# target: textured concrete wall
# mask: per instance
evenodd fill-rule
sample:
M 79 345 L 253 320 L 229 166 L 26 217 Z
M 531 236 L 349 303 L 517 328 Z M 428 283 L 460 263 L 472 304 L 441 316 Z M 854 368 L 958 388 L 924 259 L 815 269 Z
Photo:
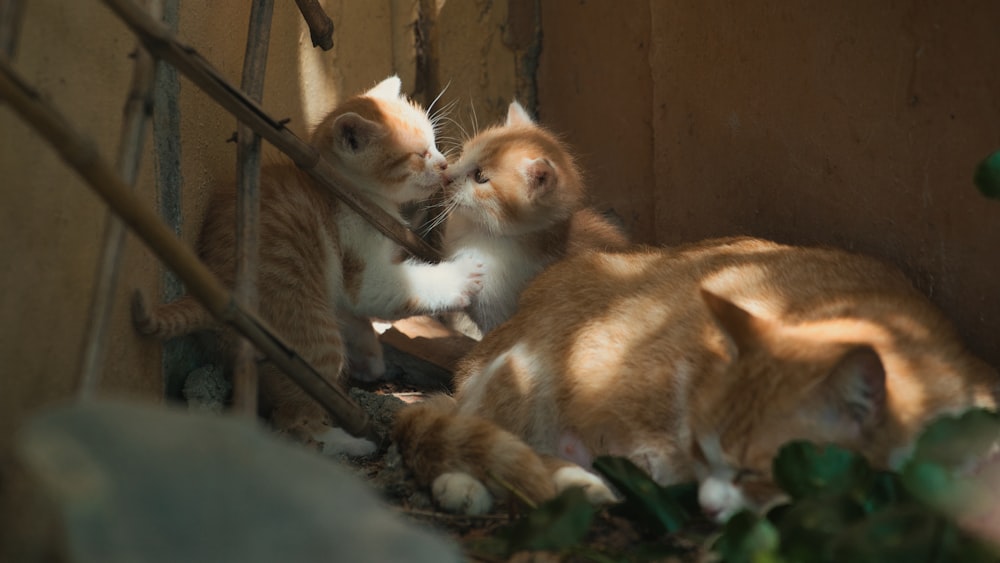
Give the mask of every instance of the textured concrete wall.
M 539 75 L 541 115 L 577 145 L 591 177 L 595 200 L 611 202 L 640 241 L 669 243 L 727 234 L 755 234 L 790 242 L 835 244 L 870 253 L 895 263 L 954 318 L 974 350 L 1000 365 L 1000 297 L 995 242 L 1000 234 L 1000 205 L 980 198 L 970 181 L 977 162 L 1000 145 L 1000 38 L 995 23 L 1000 20 L 1000 4 L 987 0 L 935 3 L 912 0 L 897 3 L 739 2 L 681 3 L 637 0 L 614 3 L 561 0 L 543 3 L 544 44 Z

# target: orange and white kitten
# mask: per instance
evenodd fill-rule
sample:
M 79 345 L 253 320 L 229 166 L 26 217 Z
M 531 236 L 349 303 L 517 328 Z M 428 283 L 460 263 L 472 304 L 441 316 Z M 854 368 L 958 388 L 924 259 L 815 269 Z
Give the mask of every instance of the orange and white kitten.
M 618 228 L 594 211 L 584 208 L 585 191 L 580 172 L 569 149 L 553 134 L 534 122 L 517 101 L 510 104 L 505 124 L 484 130 L 464 144 L 460 158 L 449 167 L 446 206 L 448 213 L 443 239 L 444 254 L 455 259 L 473 251 L 484 260 L 491 274 L 466 311 L 483 335 L 514 314 L 517 307 L 517 298 L 528 282 L 549 265 L 571 253 L 592 249 L 617 249 L 627 247 L 628 241 Z
M 835 249 L 793 247 L 751 238 L 713 240 L 672 249 L 646 249 L 625 253 L 588 253 L 554 264 L 527 287 L 516 315 L 485 337 L 457 369 L 456 400 L 443 396 L 401 410 L 392 434 L 405 460 L 420 482 L 431 485 L 436 502 L 447 510 L 477 514 L 490 508 L 493 494 L 502 494 L 491 474 L 540 500 L 570 486 L 582 486 L 595 502 L 611 501 L 615 495 L 601 479 L 586 470 L 594 456 L 606 454 L 629 457 L 662 485 L 698 479 L 703 511 L 721 521 L 743 507 L 760 509 L 777 498 L 770 465 L 780 446 L 796 438 L 858 449 L 879 467 L 893 466 L 903 460 L 918 430 L 935 414 L 974 406 L 996 406 L 997 373 L 966 350 L 948 320 L 896 270 L 875 260 Z
M 345 362 L 345 332 L 355 361 L 354 372 L 377 377 L 385 371 L 368 317 L 388 319 L 462 309 L 481 288 L 484 265 L 472 254 L 434 265 L 411 259 L 401 260 L 402 249 L 288 161 L 263 168 L 261 181 L 259 294 L 261 316 L 330 382 L 340 382 Z M 435 130 L 425 111 L 400 93 L 400 79 L 392 76 L 361 95 L 347 99 L 325 117 L 312 134 L 311 143 L 366 196 L 397 219 L 401 203 L 425 198 L 441 186 L 447 161 L 435 146 Z M 276 428 L 330 443 L 343 432 L 329 433 L 329 418 L 320 406 L 269 364 L 261 372 L 262 401 L 272 405 L 271 420 Z M 200 256 L 229 288 L 234 283 L 235 186 L 221 185 L 210 202 L 199 242 Z M 165 339 L 208 328 L 219 328 L 208 312 L 189 295 L 149 311 L 139 293 L 133 301 L 133 315 L 140 332 Z

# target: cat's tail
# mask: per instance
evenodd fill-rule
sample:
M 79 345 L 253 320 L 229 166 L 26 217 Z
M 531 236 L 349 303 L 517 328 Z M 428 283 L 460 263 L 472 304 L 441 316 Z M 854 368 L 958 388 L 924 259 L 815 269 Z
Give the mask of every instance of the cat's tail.
M 151 309 L 141 291 L 137 290 L 133 293 L 131 304 L 132 319 L 137 331 L 142 335 L 154 337 L 161 340 L 166 340 L 201 330 L 218 328 L 219 324 L 205 308 L 190 295 L 185 295 L 175 301 L 157 306 Z
M 494 496 L 505 496 L 509 488 L 518 491 L 534 502 L 550 499 L 556 494 L 551 469 L 537 453 L 517 436 L 501 428 L 487 419 L 458 413 L 457 405 L 451 397 L 441 395 L 403 408 L 397 413 L 392 432 L 392 438 L 405 462 L 421 485 L 438 488 L 437 478 L 450 474 L 463 474 L 473 477 L 488 488 Z M 467 506 L 448 506 L 444 508 L 471 513 L 480 512 Z M 439 491 L 435 490 L 435 497 L 440 502 Z

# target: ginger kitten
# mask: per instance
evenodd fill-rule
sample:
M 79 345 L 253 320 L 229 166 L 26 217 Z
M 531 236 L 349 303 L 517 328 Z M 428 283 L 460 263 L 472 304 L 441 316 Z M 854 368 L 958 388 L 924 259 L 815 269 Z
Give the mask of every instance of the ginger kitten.
M 463 308 L 481 287 L 484 266 L 473 254 L 433 265 L 411 259 L 401 260 L 402 249 L 288 161 L 262 168 L 259 289 L 261 316 L 330 382 L 342 381 L 346 332 L 355 373 L 374 378 L 382 374 L 381 353 L 368 317 L 394 319 L 417 314 L 431 314 Z M 400 204 L 425 198 L 441 186 L 447 161 L 435 146 L 435 130 L 425 111 L 400 93 L 400 79 L 392 76 L 365 93 L 345 100 L 316 127 L 310 142 L 371 200 L 398 219 Z M 277 429 L 327 442 L 340 432 L 329 433 L 329 418 L 320 407 L 272 365 L 264 365 L 261 372 L 262 401 L 271 405 L 271 421 Z M 235 188 L 232 184 L 220 186 L 209 205 L 199 242 L 200 256 L 229 288 L 234 282 Z M 165 339 L 202 329 L 219 328 L 208 312 L 189 295 L 149 311 L 139 293 L 133 301 L 133 315 L 139 332 Z
M 444 254 L 455 259 L 471 251 L 483 257 L 491 274 L 466 311 L 478 328 L 479 335 L 487 333 L 512 315 L 517 307 L 517 298 L 527 283 L 545 268 L 566 255 L 591 249 L 617 249 L 627 247 L 628 241 L 618 228 L 594 211 L 584 208 L 585 191 L 580 172 L 569 149 L 553 134 L 533 121 L 520 104 L 514 101 L 509 107 L 505 124 L 486 129 L 465 143 L 460 158 L 449 167 L 446 206 L 449 211 L 443 237 Z
M 713 240 L 672 249 L 648 249 L 625 253 L 592 253 L 570 258 L 545 271 L 524 291 L 519 312 L 478 344 L 458 368 L 455 401 L 445 396 L 401 410 L 392 434 L 407 464 L 445 510 L 473 513 L 489 510 L 493 494 L 502 494 L 491 473 L 540 500 L 570 486 L 584 486 L 593 501 L 611 501 L 615 494 L 596 476 L 586 471 L 595 455 L 627 456 L 663 485 L 698 479 L 700 503 L 707 514 L 721 521 L 743 507 L 762 508 L 776 497 L 770 465 L 780 446 L 796 438 L 857 449 L 882 468 L 899 463 L 921 427 L 935 414 L 978 406 L 994 407 L 999 378 L 991 368 L 967 352 L 950 323 L 901 273 L 873 259 L 833 249 L 792 247 L 752 238 Z

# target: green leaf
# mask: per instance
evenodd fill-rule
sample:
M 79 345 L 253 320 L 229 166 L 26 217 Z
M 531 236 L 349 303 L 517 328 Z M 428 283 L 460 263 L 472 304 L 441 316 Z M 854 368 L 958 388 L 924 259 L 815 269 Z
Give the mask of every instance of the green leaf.
M 600 456 L 594 460 L 593 467 L 607 479 L 624 497 L 624 502 L 615 509 L 638 521 L 657 533 L 666 532 L 675 532 L 683 527 L 691 518 L 691 514 L 697 511 L 697 483 L 687 483 L 663 487 L 652 480 L 647 474 L 628 459 L 608 456 Z
M 722 560 L 728 563 L 770 562 L 782 561 L 777 553 L 779 542 L 778 530 L 767 520 L 758 516 L 750 511 L 744 510 L 731 517 L 726 523 L 720 536 L 712 546 L 712 550 L 719 555 Z
M 974 177 L 974 181 L 979 190 L 984 196 L 995 199 L 1000 199 L 1000 151 L 996 151 L 985 159 L 977 166 Z
M 964 563 L 996 561 L 996 557 L 979 542 L 963 534 L 943 517 L 931 511 L 924 505 L 910 503 L 888 508 L 850 527 L 835 540 L 832 551 L 833 560 L 857 562 L 910 561 L 960 561 Z
M 777 526 L 781 536 L 780 554 L 788 561 L 799 562 L 812 562 L 829 560 L 831 542 L 847 527 L 864 518 L 865 514 L 863 507 L 849 494 L 825 494 L 821 496 L 807 497 L 796 502 L 782 514 Z
M 793 441 L 782 447 L 773 462 L 773 472 L 776 483 L 794 499 L 798 499 L 821 494 L 833 494 L 850 493 L 861 502 L 871 488 L 875 475 L 867 461 L 861 455 L 833 445 L 821 446 L 802 441 Z
M 508 541 L 509 553 L 521 551 L 562 550 L 576 545 L 583 539 L 597 510 L 588 500 L 582 489 L 574 487 L 566 490 L 556 497 L 544 503 L 514 523 L 502 533 Z

